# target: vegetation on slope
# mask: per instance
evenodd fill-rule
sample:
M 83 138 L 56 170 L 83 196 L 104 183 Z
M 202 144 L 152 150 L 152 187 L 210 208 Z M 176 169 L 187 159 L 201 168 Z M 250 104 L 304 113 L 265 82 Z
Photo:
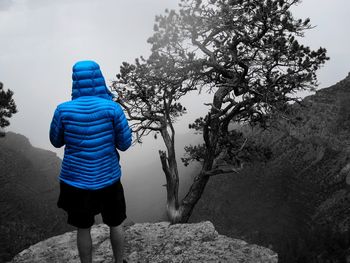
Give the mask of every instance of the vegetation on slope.
M 272 152 L 272 158 L 265 162 L 256 162 L 244 168 L 239 174 L 219 175 L 210 182 L 190 221 L 211 220 L 221 233 L 244 238 L 251 242 L 271 247 L 278 252 L 280 262 L 344 262 L 349 254 L 349 222 L 350 214 L 349 205 L 350 195 L 346 180 L 350 172 L 350 155 L 349 151 L 350 135 L 350 75 L 346 79 L 329 88 L 320 90 L 314 95 L 305 98 L 301 104 L 291 106 L 286 118 L 277 118 L 277 129 L 245 131 L 249 138 L 264 146 L 269 146 Z

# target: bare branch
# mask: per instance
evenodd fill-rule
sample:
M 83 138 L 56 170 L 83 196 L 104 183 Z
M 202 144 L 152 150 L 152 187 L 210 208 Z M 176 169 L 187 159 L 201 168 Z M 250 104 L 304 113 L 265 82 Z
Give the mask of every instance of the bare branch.
M 237 168 L 232 166 L 232 167 L 217 168 L 206 172 L 205 173 L 206 176 L 213 176 L 223 174 L 235 173 L 239 173 L 243 168 L 243 164 L 241 164 L 241 166 Z

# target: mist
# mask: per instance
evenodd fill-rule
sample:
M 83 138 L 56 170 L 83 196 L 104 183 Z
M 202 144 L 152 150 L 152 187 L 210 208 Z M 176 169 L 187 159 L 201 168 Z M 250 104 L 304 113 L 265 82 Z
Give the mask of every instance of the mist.
M 48 137 L 49 126 L 54 111 L 57 105 L 71 98 L 71 67 L 78 60 L 92 59 L 99 63 L 107 82 L 114 80 L 122 61 L 133 62 L 135 58 L 141 55 L 147 57 L 150 48 L 146 41 L 152 34 L 155 15 L 163 13 L 166 8 L 171 9 L 177 8 L 178 1 L 162 0 L 137 0 L 131 1 L 95 0 L 79 1 L 9 0 L 1 0 L 0 5 L 0 81 L 4 83 L 4 88 L 14 90 L 14 97 L 19 111 L 11 120 L 11 125 L 7 130 L 22 134 L 29 138 L 34 146 L 54 151 L 61 159 L 63 155 L 63 148 L 57 149 L 51 146 Z M 165 149 L 161 138 L 155 139 L 151 136 L 141 144 L 134 146 L 127 151 L 121 154 L 122 178 L 126 199 L 128 216 L 135 221 L 152 221 L 165 218 L 165 177 L 162 171 L 158 153 L 158 149 Z M 307 32 L 302 42 L 314 48 L 321 46 L 326 47 L 331 60 L 318 72 L 320 88 L 329 86 L 346 76 L 349 71 L 350 52 L 348 46 L 350 36 L 348 33 L 350 2 L 346 0 L 323 1 L 317 0 L 305 0 L 293 10 L 296 17 L 304 18 L 309 17 L 315 28 Z M 198 167 L 194 164 L 186 168 L 182 166 L 180 159 L 184 145 L 201 141 L 199 136 L 193 134 L 187 127 L 195 118 L 205 115 L 207 108 L 204 104 L 210 95 L 199 96 L 194 92 L 185 98 L 182 102 L 189 112 L 175 124 L 177 132 L 176 147 L 180 173 L 180 198 L 185 194 Z

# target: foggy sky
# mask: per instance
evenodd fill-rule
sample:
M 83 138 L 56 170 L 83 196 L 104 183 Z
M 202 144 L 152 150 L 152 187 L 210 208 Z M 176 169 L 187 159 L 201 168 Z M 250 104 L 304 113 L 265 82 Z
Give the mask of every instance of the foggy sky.
M 62 150 L 58 151 L 50 145 L 48 138 L 48 131 L 53 112 L 57 104 L 70 99 L 71 89 L 71 67 L 77 60 L 90 59 L 98 61 L 108 84 L 114 78 L 122 61 L 133 61 L 135 57 L 149 55 L 149 45 L 145 42 L 150 35 L 151 37 L 155 14 L 162 14 L 165 8 L 177 8 L 177 1 L 167 0 L 62 0 L 58 1 L 48 0 L 0 0 L 0 81 L 4 83 L 5 89 L 12 89 L 15 93 L 14 97 L 19 111 L 11 120 L 11 125 L 7 130 L 20 133 L 28 137 L 33 145 L 39 147 L 55 151 L 62 155 Z M 313 48 L 326 47 L 331 58 L 319 72 L 320 88 L 329 86 L 344 78 L 350 70 L 350 53 L 349 49 L 350 37 L 348 26 L 350 22 L 348 11 L 350 7 L 350 0 L 305 0 L 299 6 L 294 8 L 295 17 L 305 18 L 309 16 L 315 28 L 307 32 L 303 42 L 309 45 Z M 179 126 L 187 127 L 187 123 L 195 118 L 198 114 L 192 110 L 204 109 L 203 102 L 193 101 L 193 97 L 185 100 L 185 105 L 191 112 Z M 141 157 L 143 150 L 139 152 L 132 153 Z M 155 151 L 162 146 L 160 142 L 155 147 Z
M 0 0 L 0 81 L 4 83 L 4 87 L 15 92 L 14 98 L 19 111 L 11 120 L 11 126 L 6 130 L 24 134 L 34 146 L 54 151 L 62 158 L 63 148 L 58 150 L 50 145 L 48 135 L 50 122 L 55 108 L 58 104 L 70 99 L 71 89 L 71 68 L 75 61 L 89 59 L 98 61 L 108 84 L 115 77 L 123 60 L 131 62 L 140 55 L 147 57 L 150 47 L 145 41 L 152 35 L 155 14 L 161 14 L 167 8 L 172 9 L 177 7 L 177 1 L 172 0 L 30 0 Z M 307 32 L 303 42 L 315 49 L 321 46 L 326 48 L 331 59 L 319 72 L 320 87 L 327 87 L 344 78 L 350 70 L 349 32 L 350 18 L 348 12 L 350 8 L 350 0 L 305 0 L 300 6 L 294 8 L 295 17 L 305 18 L 310 17 L 311 23 L 317 27 Z M 165 178 L 162 172 L 157 150 L 164 147 L 162 141 L 149 138 L 143 143 L 121 154 L 121 158 L 128 213 L 134 221 L 152 220 L 161 216 L 165 210 Z M 199 140 L 193 136 L 185 135 L 188 124 L 207 108 L 199 96 L 186 96 L 183 104 L 191 112 L 176 124 L 182 134 L 177 141 L 177 153 L 180 157 L 184 145 Z M 189 173 L 179 162 L 180 179 L 180 197 L 184 194 L 191 180 Z

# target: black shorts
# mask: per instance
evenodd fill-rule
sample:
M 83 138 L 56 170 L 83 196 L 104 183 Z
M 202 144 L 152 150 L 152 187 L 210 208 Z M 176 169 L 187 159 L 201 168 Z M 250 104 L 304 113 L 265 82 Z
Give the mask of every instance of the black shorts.
M 103 222 L 109 226 L 119 226 L 126 218 L 126 207 L 123 187 L 120 181 L 120 179 L 111 185 L 101 189 L 95 190 L 87 190 L 74 187 L 60 181 L 60 193 L 57 205 L 60 208 L 64 209 L 68 215 L 68 224 L 80 228 L 90 228 L 94 223 L 94 216 L 101 213 Z

